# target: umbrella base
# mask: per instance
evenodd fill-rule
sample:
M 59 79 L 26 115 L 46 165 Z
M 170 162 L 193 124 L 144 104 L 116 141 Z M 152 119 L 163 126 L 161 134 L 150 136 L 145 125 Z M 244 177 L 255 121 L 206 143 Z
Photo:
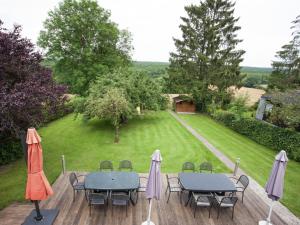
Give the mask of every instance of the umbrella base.
M 149 223 L 149 224 L 147 223 L 149 222 L 145 221 L 141 224 L 143 225 L 155 225 L 151 220 Z
M 59 212 L 59 210 L 57 209 L 43 209 L 45 210 L 41 210 L 41 215 L 42 213 L 43 219 L 39 221 L 37 221 L 35 220 L 36 214 L 37 216 L 36 210 L 32 210 L 32 211 L 28 217 L 27 215 L 27 217 L 22 225 L 52 225 L 54 222 Z
M 263 221 L 259 221 L 259 225 L 272 225 L 272 223 L 264 220 Z

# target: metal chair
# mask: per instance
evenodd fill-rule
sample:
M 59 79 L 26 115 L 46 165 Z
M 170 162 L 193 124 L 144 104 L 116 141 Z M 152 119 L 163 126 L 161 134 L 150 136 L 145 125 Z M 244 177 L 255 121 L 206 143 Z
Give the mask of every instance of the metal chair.
M 79 191 L 85 191 L 85 195 L 87 198 L 84 184 L 84 182 L 80 182 L 78 181 L 78 177 L 84 177 L 84 175 L 81 175 L 77 176 L 73 171 L 69 176 L 69 181 L 73 189 L 73 201 L 75 201 L 75 196 L 78 190 Z
M 144 176 L 139 176 L 139 186 L 137 190 L 135 190 L 136 200 L 135 199 L 135 204 L 137 203 L 140 191 L 141 192 L 145 192 L 146 190 L 148 179 L 148 177 Z
M 182 189 L 180 184 L 179 179 L 178 177 L 171 177 L 167 174 L 166 173 L 167 183 L 167 188 L 165 192 L 166 195 L 169 190 L 168 200 L 167 198 L 167 203 L 168 203 L 170 196 L 171 192 L 177 192 L 175 193 L 180 194 L 179 199 L 180 197 L 180 202 L 181 204 L 181 199 Z
M 104 209 L 104 213 L 106 216 L 106 213 L 108 205 L 108 192 L 107 190 L 106 194 L 102 192 L 100 193 L 89 192 L 88 197 L 88 202 L 90 210 L 89 209 L 90 216 L 91 214 L 91 206 L 94 205 L 102 205 L 107 206 Z
M 103 171 L 108 170 L 113 171 L 113 166 L 112 162 L 108 160 L 103 160 L 105 161 L 101 161 L 100 164 L 100 171 Z
M 230 196 L 221 196 L 215 195 L 215 199 L 216 205 L 218 209 L 217 220 L 219 217 L 219 213 L 221 208 L 232 208 L 232 218 L 233 220 L 234 210 L 235 206 L 238 199 L 237 197 L 232 195 Z
M 182 172 L 185 172 L 186 170 L 190 171 L 195 172 L 195 164 L 191 162 L 185 162 L 182 166 Z
M 202 173 L 204 171 L 208 171 L 212 173 L 213 171 L 213 167 L 211 163 L 209 162 L 205 162 L 201 163 L 199 167 L 200 173 Z
M 119 170 L 127 170 L 132 171 L 133 169 L 131 161 L 127 160 L 122 160 L 121 162 L 120 160 L 119 166 Z
M 203 193 L 192 192 L 192 194 L 194 202 L 194 217 L 195 219 L 196 208 L 199 207 L 209 207 L 209 219 L 211 214 L 211 209 L 213 205 L 214 201 L 214 195 L 210 193 L 205 194 Z
M 249 184 L 249 178 L 245 175 L 241 175 L 238 179 L 234 177 L 231 177 L 232 180 L 233 178 L 236 182 L 235 184 L 237 191 L 235 192 L 239 192 L 242 193 L 242 202 L 243 204 L 244 193 Z
M 127 192 L 112 192 L 111 195 L 111 202 L 112 206 L 125 206 L 126 208 L 126 217 L 127 215 L 128 207 L 130 199 L 130 193 L 129 191 Z M 112 209 L 112 215 L 113 213 L 113 207 Z

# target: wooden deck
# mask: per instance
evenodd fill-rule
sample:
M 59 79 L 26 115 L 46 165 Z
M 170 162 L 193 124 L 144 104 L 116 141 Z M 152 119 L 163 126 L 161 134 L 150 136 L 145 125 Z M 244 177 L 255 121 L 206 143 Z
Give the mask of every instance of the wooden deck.
M 91 217 L 89 214 L 89 208 L 83 193 L 77 194 L 75 202 L 73 202 L 73 192 L 68 180 L 68 173 L 62 176 L 61 174 L 53 186 L 55 193 L 50 199 L 41 203 L 42 208 L 47 209 L 58 208 L 60 211 L 54 225 L 90 225 L 94 224 L 101 225 L 140 225 L 147 218 L 148 202 L 142 193 L 136 206 L 129 205 L 128 214 L 126 218 L 125 208 L 119 207 L 114 207 L 113 212 L 110 204 L 108 208 L 107 214 L 105 217 L 103 208 L 100 206 L 93 207 Z M 223 209 L 220 213 L 220 217 L 217 221 L 217 212 L 213 207 L 211 218 L 208 218 L 208 210 L 205 208 L 199 208 L 196 213 L 196 218 L 193 217 L 193 210 L 189 206 L 185 207 L 180 201 L 176 193 L 172 193 L 168 205 L 166 202 L 166 196 L 163 194 L 160 201 L 154 201 L 152 216 L 151 220 L 157 225 L 257 225 L 259 220 L 266 217 L 268 210 L 268 206 L 260 200 L 260 198 L 249 188 L 245 193 L 244 204 L 239 200 L 235 208 L 234 220 L 231 219 L 231 209 Z M 0 212 L 0 224 L 11 225 L 16 225 L 21 224 L 33 208 L 32 204 L 28 203 L 17 203 L 8 207 Z M 272 221 L 274 225 L 287 225 L 276 214 L 272 214 Z M 166 180 L 164 175 L 163 184 L 164 191 L 166 187 Z

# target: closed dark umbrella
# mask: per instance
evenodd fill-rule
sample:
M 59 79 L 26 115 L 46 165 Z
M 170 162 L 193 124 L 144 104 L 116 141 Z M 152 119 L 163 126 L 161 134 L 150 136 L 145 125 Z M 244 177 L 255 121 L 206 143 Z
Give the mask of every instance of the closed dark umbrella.
M 151 164 L 146 190 L 146 198 L 150 200 L 148 215 L 147 221 L 143 222 L 142 225 L 154 225 L 154 223 L 150 221 L 151 212 L 152 206 L 152 199 L 160 200 L 161 191 L 162 187 L 161 186 L 161 181 L 160 164 L 162 160 L 162 158 L 159 150 L 157 150 L 153 153 L 152 158 Z
M 272 210 L 274 203 L 274 201 L 278 201 L 283 196 L 284 180 L 285 173 L 288 160 L 286 153 L 283 149 L 278 155 L 276 155 L 270 175 L 266 185 L 265 190 L 268 196 L 272 201 L 270 208 L 268 217 L 266 221 L 261 221 L 260 220 L 259 225 L 271 225 L 271 216 Z

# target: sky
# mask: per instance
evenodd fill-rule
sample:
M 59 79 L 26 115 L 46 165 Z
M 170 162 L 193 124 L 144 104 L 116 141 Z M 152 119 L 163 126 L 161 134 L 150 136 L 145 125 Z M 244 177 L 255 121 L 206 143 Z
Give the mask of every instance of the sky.
M 169 58 L 169 53 L 175 50 L 173 38 L 181 38 L 181 33 L 179 26 L 181 22 L 180 17 L 185 15 L 184 6 L 192 4 L 198 4 L 200 0 L 97 0 L 100 6 L 111 11 L 111 20 L 117 23 L 121 29 L 127 29 L 132 33 L 134 50 L 132 56 L 133 60 L 142 61 L 158 61 L 167 62 Z M 238 47 L 246 51 L 242 65 L 246 66 L 271 67 L 271 63 L 275 58 L 276 51 L 280 50 L 281 46 L 287 43 L 291 40 L 291 23 L 300 13 L 300 0 L 236 0 L 235 12 L 235 16 L 240 18 L 238 25 L 242 28 L 238 33 L 238 37 L 244 41 Z M 23 28 L 22 34 L 26 37 L 31 39 L 35 44 L 40 31 L 43 27 L 43 21 L 47 18 L 48 12 L 56 6 L 60 0 L 0 0 L 0 18 L 4 23 L 4 27 L 8 28 L 12 28 L 13 24 L 20 24 Z

